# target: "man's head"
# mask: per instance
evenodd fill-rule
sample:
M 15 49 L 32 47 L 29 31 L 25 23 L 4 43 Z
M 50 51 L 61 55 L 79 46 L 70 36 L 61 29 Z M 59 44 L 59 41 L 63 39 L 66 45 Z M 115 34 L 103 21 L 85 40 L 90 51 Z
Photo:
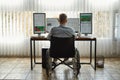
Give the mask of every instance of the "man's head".
M 65 24 L 67 21 L 67 15 L 63 13 L 59 15 L 59 20 L 60 24 Z

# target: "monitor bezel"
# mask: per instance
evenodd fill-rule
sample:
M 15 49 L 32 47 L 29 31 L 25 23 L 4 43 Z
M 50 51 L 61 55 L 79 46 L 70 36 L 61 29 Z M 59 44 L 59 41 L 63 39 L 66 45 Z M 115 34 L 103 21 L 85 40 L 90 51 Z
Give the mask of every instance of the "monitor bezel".
M 93 21 L 92 20 L 93 14 L 91 13 L 80 13 L 80 18 L 79 16 L 80 24 L 80 33 L 83 34 L 92 34 L 93 33 L 92 28 L 93 28 L 92 23 Z M 91 14 L 91 32 L 89 33 L 90 32 L 86 33 L 82 32 L 81 26 L 82 28 L 81 23 L 81 19 L 80 21 L 81 17 L 82 14 Z
M 46 13 L 33 13 L 33 30 L 34 34 L 38 34 L 45 33 L 46 29 Z M 39 33 L 36 33 L 35 29 L 34 31 L 35 23 L 35 17 L 34 19 L 35 14 L 44 14 L 44 18 L 45 30 Z

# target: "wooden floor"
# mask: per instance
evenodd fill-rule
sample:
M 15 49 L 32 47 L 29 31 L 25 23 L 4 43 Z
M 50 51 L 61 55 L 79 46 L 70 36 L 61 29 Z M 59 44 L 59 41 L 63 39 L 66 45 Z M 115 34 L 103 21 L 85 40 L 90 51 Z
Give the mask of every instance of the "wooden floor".
M 0 58 L 0 80 L 11 80 L 9 79 L 14 80 L 48 80 L 46 76 L 45 70 L 43 69 L 42 68 L 41 64 L 37 64 L 35 65 L 33 70 L 31 72 L 30 65 L 30 59 L 28 58 Z M 120 59 L 118 58 L 109 58 L 105 59 L 105 64 L 104 68 L 97 68 L 96 72 L 90 65 L 85 65 L 87 64 L 82 65 L 80 72 L 80 74 L 79 74 L 77 79 L 75 79 L 76 80 L 120 80 Z M 71 69 L 63 65 L 62 65 L 58 67 L 53 71 L 52 77 L 51 75 L 52 80 L 71 80 L 75 80 L 73 79 L 73 73 Z

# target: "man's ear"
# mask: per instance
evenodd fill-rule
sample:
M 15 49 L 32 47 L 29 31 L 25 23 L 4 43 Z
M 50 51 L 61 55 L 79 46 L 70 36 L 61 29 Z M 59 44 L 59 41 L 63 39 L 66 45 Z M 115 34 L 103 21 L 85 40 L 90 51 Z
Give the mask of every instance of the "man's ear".
M 67 22 L 67 18 L 65 21 Z

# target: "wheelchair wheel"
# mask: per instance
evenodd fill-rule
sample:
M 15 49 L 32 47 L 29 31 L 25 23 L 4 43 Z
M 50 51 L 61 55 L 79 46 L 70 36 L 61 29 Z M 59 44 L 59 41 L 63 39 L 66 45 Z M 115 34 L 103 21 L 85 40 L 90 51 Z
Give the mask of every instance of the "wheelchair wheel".
M 79 57 L 78 56 L 80 55 L 76 56 L 73 60 L 73 67 L 74 75 L 76 76 L 80 73 L 80 69 L 81 67 Z
M 80 63 L 77 63 L 77 76 L 80 72 Z
M 81 65 L 80 62 L 80 57 L 78 49 L 77 52 L 77 76 L 80 72 Z
M 51 63 L 50 58 L 48 53 L 47 52 L 46 59 L 46 73 L 49 78 L 51 75 Z
M 48 60 L 48 56 L 46 54 L 46 72 L 47 76 L 49 76 L 48 72 L 49 74 L 49 69 Z
M 73 72 L 76 77 L 78 74 L 78 66 L 77 61 L 74 57 L 73 62 Z
M 46 73 L 48 77 L 50 77 L 52 72 L 50 67 L 49 63 L 47 63 L 46 68 Z
M 77 76 L 80 72 L 80 67 L 81 67 L 79 62 L 77 60 L 76 64 L 76 68 L 77 72 L 76 70 L 76 74 Z

